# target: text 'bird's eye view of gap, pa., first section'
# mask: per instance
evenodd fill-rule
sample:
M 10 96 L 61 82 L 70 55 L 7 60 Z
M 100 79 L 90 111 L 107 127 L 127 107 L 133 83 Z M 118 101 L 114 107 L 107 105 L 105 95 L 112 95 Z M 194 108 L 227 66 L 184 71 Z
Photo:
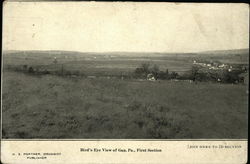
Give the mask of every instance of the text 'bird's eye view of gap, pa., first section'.
M 96 2 L 77 4 L 55 3 L 9 2 L 4 4 L 3 13 L 2 90 L 2 139 L 9 139 L 243 139 L 247 139 L 248 105 L 249 58 L 249 33 L 248 29 L 249 13 L 248 6 L 243 4 L 195 4 L 153 3 L 111 3 L 103 4 Z

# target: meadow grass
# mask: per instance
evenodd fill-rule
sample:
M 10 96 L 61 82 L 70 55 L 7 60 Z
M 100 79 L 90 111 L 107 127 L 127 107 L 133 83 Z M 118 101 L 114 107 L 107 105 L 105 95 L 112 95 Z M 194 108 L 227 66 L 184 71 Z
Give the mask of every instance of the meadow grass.
M 212 83 L 200 83 L 196 84 L 187 82 L 159 81 L 154 82 L 146 81 L 94 78 L 96 79 L 80 78 L 69 78 L 50 75 L 37 76 L 14 72 L 4 72 L 3 77 L 2 90 L 3 138 L 107 138 L 130 139 L 141 138 L 157 139 L 218 138 L 247 138 L 247 126 L 248 98 L 247 87 L 244 85 L 218 84 Z

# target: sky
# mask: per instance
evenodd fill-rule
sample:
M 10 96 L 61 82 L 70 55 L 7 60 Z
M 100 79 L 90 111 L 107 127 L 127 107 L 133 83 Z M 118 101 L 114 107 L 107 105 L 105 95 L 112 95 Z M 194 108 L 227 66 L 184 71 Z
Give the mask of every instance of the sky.
M 249 8 L 248 4 L 233 4 L 229 3 L 223 4 L 197 4 L 171 3 L 127 2 L 26 2 L 5 2 L 3 10 L 3 50 L 62 50 L 88 52 L 110 52 L 114 51 L 127 52 L 195 52 L 213 50 L 221 50 L 249 48 Z

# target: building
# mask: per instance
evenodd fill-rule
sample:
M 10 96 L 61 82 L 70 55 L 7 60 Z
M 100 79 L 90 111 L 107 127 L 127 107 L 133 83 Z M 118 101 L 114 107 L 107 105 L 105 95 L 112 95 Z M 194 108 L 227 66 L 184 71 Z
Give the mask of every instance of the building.
M 156 79 L 152 73 L 151 73 L 147 75 L 147 80 L 151 81 L 155 81 Z

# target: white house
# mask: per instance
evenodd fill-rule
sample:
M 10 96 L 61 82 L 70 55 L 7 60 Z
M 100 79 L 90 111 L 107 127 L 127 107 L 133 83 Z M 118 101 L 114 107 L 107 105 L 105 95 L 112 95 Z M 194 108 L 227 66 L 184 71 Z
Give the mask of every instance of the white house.
M 156 80 L 153 74 L 151 73 L 147 75 L 147 80 L 154 81 Z

